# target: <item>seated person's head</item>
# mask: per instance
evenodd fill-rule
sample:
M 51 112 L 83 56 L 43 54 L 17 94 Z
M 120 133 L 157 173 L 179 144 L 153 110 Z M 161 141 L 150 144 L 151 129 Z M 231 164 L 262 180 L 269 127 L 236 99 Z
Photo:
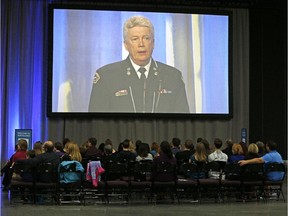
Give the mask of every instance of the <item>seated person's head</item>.
M 26 158 L 28 159 L 36 157 L 35 156 L 35 151 L 34 150 L 30 150 L 26 152 Z
M 172 153 L 171 144 L 170 146 L 169 142 L 166 141 L 162 141 L 160 145 L 160 149 L 161 153 L 163 153 L 170 157 L 172 157 L 173 154 Z
M 138 155 L 142 157 L 147 157 L 149 152 L 149 145 L 146 143 L 141 143 L 139 146 L 138 151 Z
M 184 144 L 185 148 L 189 150 L 193 150 L 194 149 L 194 145 L 192 140 L 191 139 L 187 139 Z
M 33 150 L 35 150 L 35 154 L 38 155 L 42 153 L 43 153 L 43 146 L 41 142 L 39 141 L 38 141 L 34 143 Z
M 26 140 L 22 139 L 21 138 L 18 142 L 19 149 L 22 151 L 26 151 L 28 147 L 28 144 Z
M 44 144 L 44 151 L 47 152 L 53 152 L 54 150 L 54 145 L 52 141 L 46 141 Z
M 267 140 L 266 147 L 267 151 L 270 152 L 268 151 L 273 151 L 277 149 L 277 144 L 273 141 L 269 140 L 268 142 Z
M 129 139 L 125 139 L 122 144 L 123 149 L 129 149 L 130 145 L 130 140 Z
M 104 144 L 104 154 L 107 155 L 111 155 L 112 153 L 112 146 L 110 144 L 106 144 L 105 146 Z
M 222 140 L 218 138 L 215 138 L 214 143 L 214 145 L 216 149 L 220 149 L 222 146 Z
M 90 137 L 88 140 L 88 141 L 92 146 L 96 147 L 97 143 L 97 139 L 94 137 Z
M 63 146 L 61 142 L 55 142 L 54 146 L 56 150 L 57 151 L 58 151 L 62 152 L 63 150 Z
M 181 144 L 181 140 L 178 138 L 174 137 L 172 140 L 172 143 L 173 147 L 177 147 L 178 148 Z
M 232 147 L 232 153 L 235 155 L 243 155 L 244 153 L 243 149 L 241 145 L 242 144 L 236 143 L 234 143 Z
M 225 142 L 227 146 L 228 147 L 232 148 L 233 144 L 234 144 L 231 138 L 228 138 Z
M 255 143 L 251 143 L 250 145 L 249 143 L 248 149 L 248 153 L 251 153 L 258 154 L 259 150 L 257 145 Z

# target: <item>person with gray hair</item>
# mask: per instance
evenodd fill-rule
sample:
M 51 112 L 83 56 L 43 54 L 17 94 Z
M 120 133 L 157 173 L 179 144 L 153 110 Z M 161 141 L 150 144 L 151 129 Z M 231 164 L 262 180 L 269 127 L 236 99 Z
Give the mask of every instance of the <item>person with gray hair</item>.
M 89 112 L 117 112 L 140 113 L 189 113 L 189 107 L 186 94 L 185 85 L 180 71 L 173 67 L 157 61 L 152 58 L 152 54 L 154 49 L 154 27 L 150 20 L 143 16 L 132 16 L 124 23 L 123 30 L 124 47 L 128 51 L 129 55 L 125 60 L 106 65 L 97 70 L 93 80 L 93 86 L 90 98 L 89 107 Z
M 262 156 L 266 154 L 266 149 L 265 144 L 261 141 L 257 141 L 256 144 L 258 148 L 258 152 L 259 156 Z

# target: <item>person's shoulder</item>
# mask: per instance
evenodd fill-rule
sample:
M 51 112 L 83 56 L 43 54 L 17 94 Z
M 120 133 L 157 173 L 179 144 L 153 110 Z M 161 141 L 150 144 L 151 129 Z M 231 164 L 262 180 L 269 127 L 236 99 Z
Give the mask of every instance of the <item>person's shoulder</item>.
M 179 151 L 175 153 L 175 154 L 176 159 L 177 157 L 181 157 L 184 153 L 185 155 L 184 151 Z
M 158 68 L 162 68 L 173 71 L 177 71 L 180 72 L 180 70 L 178 70 L 178 69 L 174 67 L 169 65 L 162 62 L 156 61 L 157 66 Z
M 228 156 L 225 152 L 221 151 L 221 155 L 228 158 Z
M 159 75 L 163 80 L 167 80 L 166 79 L 175 81 L 176 80 L 182 79 L 182 75 L 181 71 L 174 67 L 160 62 L 156 62 L 157 66 L 157 70 L 159 74 Z
M 127 60 L 121 60 L 123 61 L 114 62 L 103 66 L 98 69 L 97 72 L 99 74 L 103 74 L 103 73 L 107 74 L 108 73 L 112 73 L 112 74 L 117 72 L 118 74 L 119 70 L 119 69 L 123 68 L 127 68 L 128 66 Z

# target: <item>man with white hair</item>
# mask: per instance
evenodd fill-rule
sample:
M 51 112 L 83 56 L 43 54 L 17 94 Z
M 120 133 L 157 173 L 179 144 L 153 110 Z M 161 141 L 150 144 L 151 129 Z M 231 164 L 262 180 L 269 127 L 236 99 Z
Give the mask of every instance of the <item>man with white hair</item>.
M 133 16 L 126 21 L 123 28 L 124 42 L 125 49 L 129 52 L 129 56 L 125 60 L 107 65 L 97 70 L 93 80 L 93 88 L 91 94 L 89 108 L 89 112 L 115 112 L 146 113 L 189 113 L 189 108 L 186 95 L 185 85 L 183 81 L 181 72 L 175 68 L 154 60 L 152 57 L 154 46 L 154 27 L 150 20 L 142 16 Z

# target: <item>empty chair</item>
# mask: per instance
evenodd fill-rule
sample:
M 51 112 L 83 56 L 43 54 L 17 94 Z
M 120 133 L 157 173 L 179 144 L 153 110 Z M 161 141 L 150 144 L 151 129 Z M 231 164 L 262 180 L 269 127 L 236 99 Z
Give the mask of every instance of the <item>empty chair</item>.
M 105 176 L 105 182 L 106 198 L 108 203 L 110 203 L 112 198 L 116 198 L 116 201 L 124 202 L 128 203 L 129 201 L 130 194 L 129 189 L 130 176 L 128 167 L 128 163 L 124 163 L 117 162 L 109 164 L 105 164 L 105 171 L 106 169 Z

